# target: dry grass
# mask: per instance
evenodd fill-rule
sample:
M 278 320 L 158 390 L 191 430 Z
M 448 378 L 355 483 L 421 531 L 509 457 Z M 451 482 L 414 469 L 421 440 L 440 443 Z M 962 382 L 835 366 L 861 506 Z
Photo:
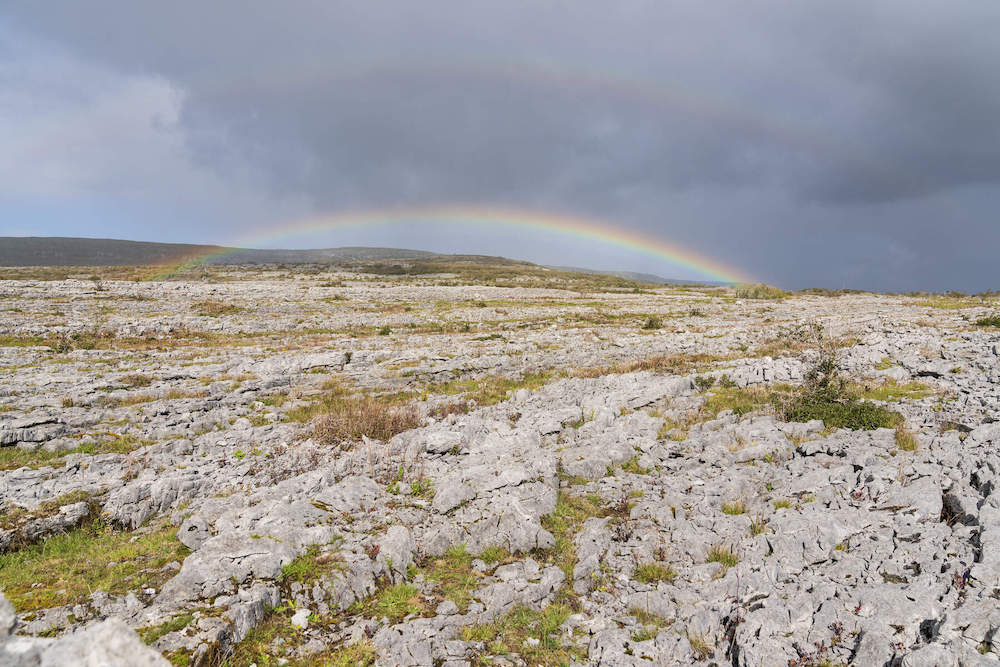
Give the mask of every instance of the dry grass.
M 628 363 L 617 364 L 610 366 L 579 369 L 573 373 L 573 377 L 594 378 L 612 374 L 618 374 L 642 371 L 649 371 L 668 374 L 683 375 L 696 370 L 705 370 L 716 364 L 727 360 L 732 357 L 701 353 L 661 355 Z
M 207 300 L 194 303 L 191 309 L 199 315 L 205 316 L 216 317 L 241 313 L 244 309 L 234 305 L 212 300 Z
M 138 373 L 132 373 L 124 376 L 121 379 L 122 384 L 130 388 L 147 387 L 153 382 L 153 378 L 147 375 Z
M 438 405 L 430 409 L 428 415 L 437 419 L 443 419 L 451 415 L 459 415 L 468 413 L 472 409 L 472 405 L 468 401 L 460 400 Z
M 319 442 L 327 445 L 352 443 L 361 440 L 363 436 L 383 441 L 387 441 L 397 434 L 420 426 L 421 422 L 420 416 L 415 407 L 378 396 L 364 395 L 362 396 L 336 396 L 325 404 L 325 411 L 313 419 L 312 437 Z
M 918 442 L 915 436 L 901 424 L 895 428 L 895 443 L 899 450 L 914 452 L 918 447 Z

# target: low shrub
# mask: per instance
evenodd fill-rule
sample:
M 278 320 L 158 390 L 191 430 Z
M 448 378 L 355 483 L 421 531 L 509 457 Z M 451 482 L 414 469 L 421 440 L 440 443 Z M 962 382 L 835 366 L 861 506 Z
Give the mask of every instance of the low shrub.
M 798 422 L 806 422 L 817 419 L 822 421 L 827 428 L 843 428 L 855 430 L 872 430 L 880 428 L 894 428 L 902 422 L 902 415 L 868 401 L 847 400 L 837 401 L 805 395 L 787 407 L 783 415 L 787 421 Z

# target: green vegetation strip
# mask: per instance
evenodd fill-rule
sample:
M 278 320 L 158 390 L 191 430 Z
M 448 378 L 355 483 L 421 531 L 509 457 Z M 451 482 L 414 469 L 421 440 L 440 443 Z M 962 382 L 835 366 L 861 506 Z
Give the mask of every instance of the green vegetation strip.
M 10 553 L 0 555 L 0 587 L 19 613 L 23 613 L 56 606 L 84 602 L 94 590 L 116 595 L 149 587 L 157 588 L 176 573 L 172 570 L 164 570 L 164 566 L 173 561 L 181 561 L 191 552 L 176 539 L 176 527 L 160 526 L 149 532 L 140 534 L 116 530 L 99 520 L 71 531 L 51 537 L 41 543 Z

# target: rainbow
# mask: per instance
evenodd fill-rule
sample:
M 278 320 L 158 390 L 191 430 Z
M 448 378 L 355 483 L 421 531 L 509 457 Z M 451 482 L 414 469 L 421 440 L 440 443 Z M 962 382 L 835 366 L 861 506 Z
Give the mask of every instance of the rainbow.
M 153 278 L 163 279 L 194 266 L 236 254 L 247 248 L 274 247 L 284 240 L 314 235 L 319 233 L 380 225 L 440 224 L 523 229 L 553 233 L 622 248 L 693 271 L 704 279 L 726 283 L 749 283 L 755 281 L 742 271 L 651 235 L 630 230 L 608 223 L 579 217 L 501 208 L 465 206 L 440 206 L 436 207 L 379 210 L 317 216 L 269 227 L 243 237 L 232 247 L 216 252 L 189 257 Z

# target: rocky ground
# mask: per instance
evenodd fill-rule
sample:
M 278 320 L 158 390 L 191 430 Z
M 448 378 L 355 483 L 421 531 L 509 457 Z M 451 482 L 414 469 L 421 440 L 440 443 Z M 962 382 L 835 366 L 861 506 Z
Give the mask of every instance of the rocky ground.
M 1000 664 L 1000 364 L 1000 328 L 975 324 L 999 309 L 993 298 L 807 294 L 759 300 L 729 288 L 660 287 L 570 276 L 469 280 L 457 275 L 393 276 L 325 270 L 215 268 L 199 276 L 160 282 L 89 279 L 0 279 L 0 664 L 349 665 L 961 665 Z M 825 350 L 833 354 L 852 401 L 879 407 L 896 421 L 851 430 L 821 417 L 789 421 L 788 399 L 810 382 Z

